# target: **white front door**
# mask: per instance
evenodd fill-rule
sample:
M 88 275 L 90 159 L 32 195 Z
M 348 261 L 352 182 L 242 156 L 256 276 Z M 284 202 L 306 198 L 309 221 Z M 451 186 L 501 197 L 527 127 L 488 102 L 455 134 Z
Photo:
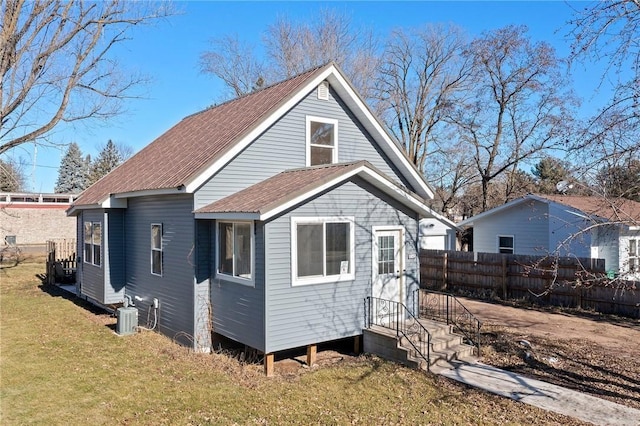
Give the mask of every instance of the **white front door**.
M 374 230 L 373 253 L 373 272 L 372 295 L 373 297 L 396 302 L 402 302 L 403 290 L 403 252 L 402 229 L 381 229 Z

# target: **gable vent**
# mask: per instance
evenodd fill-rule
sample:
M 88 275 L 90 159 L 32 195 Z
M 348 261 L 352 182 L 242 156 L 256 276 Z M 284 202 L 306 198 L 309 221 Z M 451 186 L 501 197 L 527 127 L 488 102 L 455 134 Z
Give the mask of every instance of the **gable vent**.
M 328 82 L 324 81 L 319 84 L 319 85 L 317 89 L 317 95 L 319 100 L 328 100 L 329 98 L 329 86 Z

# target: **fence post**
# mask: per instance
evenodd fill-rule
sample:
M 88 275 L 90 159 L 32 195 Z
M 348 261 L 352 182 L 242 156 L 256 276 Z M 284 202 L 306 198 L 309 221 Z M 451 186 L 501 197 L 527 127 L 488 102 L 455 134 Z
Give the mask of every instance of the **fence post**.
M 507 263 L 507 257 L 503 255 L 502 258 L 502 286 L 503 300 L 507 300 L 507 279 L 508 277 L 507 272 L 508 268 Z
M 442 286 L 443 290 L 447 290 L 447 283 L 448 257 L 448 253 L 445 252 L 443 256 L 443 262 L 442 273 L 443 279 Z

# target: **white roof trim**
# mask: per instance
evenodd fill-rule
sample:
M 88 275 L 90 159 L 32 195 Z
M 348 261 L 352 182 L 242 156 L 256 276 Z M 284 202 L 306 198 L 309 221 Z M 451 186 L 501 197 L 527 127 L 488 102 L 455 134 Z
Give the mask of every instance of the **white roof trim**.
M 193 193 L 226 164 L 236 156 L 261 134 L 291 109 L 322 82 L 328 80 L 333 83 L 334 87 L 341 96 L 348 96 L 351 106 L 357 107 L 359 111 L 353 111 L 365 127 L 372 135 L 376 141 L 381 142 L 381 147 L 406 179 L 413 184 L 418 195 L 428 198 L 433 198 L 434 194 L 417 170 L 412 166 L 398 145 L 394 142 L 378 120 L 374 117 L 365 103 L 341 74 L 333 64 L 302 87 L 297 90 L 291 98 L 258 124 L 253 130 L 236 143 L 221 157 L 211 164 L 194 178 L 185 183 L 187 193 Z
M 260 220 L 260 215 L 257 213 L 244 213 L 222 212 L 217 213 L 195 213 L 195 219 L 211 219 L 234 220 Z
M 231 149 L 209 166 L 201 173 L 193 179 L 186 183 L 186 191 L 190 193 L 194 192 L 201 186 L 226 164 L 230 161 L 243 150 L 261 134 L 265 131 L 306 96 L 308 92 L 317 86 L 326 79 L 328 75 L 335 71 L 335 67 L 330 67 L 312 80 L 305 86 L 301 88 L 285 103 L 277 109 L 269 116 L 262 120 L 253 130 L 240 140 L 233 145 Z
M 458 223 L 457 226 L 462 228 L 467 227 L 473 226 L 475 220 L 481 219 L 494 214 L 510 208 L 520 203 L 532 200 L 542 202 L 547 204 L 551 203 L 551 200 L 546 199 L 530 194 L 511 201 L 502 205 L 478 214 L 470 217 Z
M 355 175 L 359 175 L 385 193 L 420 214 L 427 217 L 433 217 L 446 223 L 455 228 L 457 228 L 454 223 L 434 212 L 418 198 L 381 175 L 375 171 L 364 165 L 362 165 L 331 180 L 285 203 L 279 205 L 270 210 L 265 212 L 260 215 L 260 220 L 267 220 L 292 207 L 346 180 Z

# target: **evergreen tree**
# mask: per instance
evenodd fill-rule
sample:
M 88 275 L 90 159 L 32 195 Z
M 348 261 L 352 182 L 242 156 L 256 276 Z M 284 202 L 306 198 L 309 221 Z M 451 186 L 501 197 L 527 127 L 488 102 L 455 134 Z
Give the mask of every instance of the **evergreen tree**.
M 81 150 L 77 144 L 74 142 L 70 144 L 64 157 L 62 158 L 59 170 L 58 177 L 55 188 L 55 193 L 78 193 L 84 190 L 88 185 L 88 168 L 87 159 L 83 158 Z
M 90 185 L 96 182 L 123 162 L 123 157 L 118 148 L 110 139 L 106 144 L 102 149 L 98 157 L 91 166 L 91 171 L 89 177 L 89 183 Z
M 536 181 L 537 191 L 542 194 L 555 194 L 558 192 L 556 186 L 559 181 L 572 181 L 573 178 L 569 169 L 569 164 L 566 162 L 550 156 L 545 156 L 532 168 L 531 172 Z
M 625 164 L 613 165 L 603 168 L 597 176 L 597 180 L 600 187 L 608 197 L 625 198 L 640 202 L 640 160 L 631 159 Z

